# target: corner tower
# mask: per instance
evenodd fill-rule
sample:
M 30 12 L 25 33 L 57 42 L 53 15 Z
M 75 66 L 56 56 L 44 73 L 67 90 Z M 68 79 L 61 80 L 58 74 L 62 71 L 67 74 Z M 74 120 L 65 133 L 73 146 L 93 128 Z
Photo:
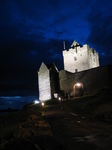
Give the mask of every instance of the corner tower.
M 57 93 L 59 90 L 59 80 L 58 71 L 54 63 L 47 65 L 45 65 L 42 61 L 42 63 L 38 72 L 38 79 L 39 95 L 39 100 L 41 101 L 45 101 L 50 99 L 54 97 L 54 93 Z
M 49 70 L 46 65 L 42 62 L 42 63 L 38 72 L 38 78 L 39 92 L 39 100 L 44 101 L 47 99 L 51 99 L 51 95 L 50 80 L 50 74 Z
M 75 41 L 74 41 L 71 46 L 69 50 L 68 51 L 66 50 L 63 51 L 64 68 L 64 70 L 66 70 L 73 73 L 81 71 L 86 70 L 100 66 L 99 65 L 99 58 L 98 54 L 94 49 L 89 47 L 87 44 L 83 45 L 83 46 L 78 43 Z

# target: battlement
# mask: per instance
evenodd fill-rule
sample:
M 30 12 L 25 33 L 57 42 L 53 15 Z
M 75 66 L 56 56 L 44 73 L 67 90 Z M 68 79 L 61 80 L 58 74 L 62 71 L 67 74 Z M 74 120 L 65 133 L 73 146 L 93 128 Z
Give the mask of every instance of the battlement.
M 86 43 L 84 46 L 83 44 L 83 47 L 78 46 L 80 47 L 71 48 L 68 50 L 64 50 L 63 53 L 64 56 L 71 54 L 74 54 L 72 53 L 76 54 L 88 49 L 89 51 L 89 47 Z
M 99 58 L 98 54 L 94 49 L 89 47 L 87 44 L 83 45 L 83 46 L 75 41 L 74 41 L 71 46 L 69 50 L 68 51 L 66 50 L 63 51 L 64 65 L 64 70 L 66 70 L 70 72 L 74 72 L 72 73 L 79 71 L 87 70 L 92 68 L 100 66 L 99 65 Z

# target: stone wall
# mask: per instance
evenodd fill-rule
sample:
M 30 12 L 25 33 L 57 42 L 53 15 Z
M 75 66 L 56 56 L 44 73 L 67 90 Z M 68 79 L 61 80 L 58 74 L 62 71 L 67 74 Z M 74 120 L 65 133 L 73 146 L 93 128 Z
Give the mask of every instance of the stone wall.
M 54 63 L 53 63 L 47 68 L 49 68 L 50 74 L 50 81 L 51 93 L 51 97 L 54 98 L 54 93 L 59 93 L 59 72 L 56 67 Z
M 95 68 L 88 70 L 80 72 L 75 73 L 71 73 L 67 71 L 63 70 L 59 72 L 59 78 L 60 86 L 60 90 L 65 91 L 65 93 L 67 92 L 69 94 L 73 95 L 73 88 L 76 83 L 82 83 L 84 87 L 84 91 L 86 95 L 87 94 L 96 90 L 106 87 L 110 87 L 112 82 L 112 65 L 107 65 L 109 66 L 104 66 Z
M 97 52 L 93 49 L 88 47 L 88 56 L 89 64 L 89 68 L 94 68 L 99 66 L 99 56 Z
M 52 98 L 54 98 L 54 93 L 59 93 L 59 74 L 57 69 L 55 65 L 54 64 L 54 63 L 47 65 L 45 65 L 42 61 L 42 63 L 38 72 L 38 77 L 39 93 L 39 99 L 40 101 L 44 101 L 48 100 Z
M 72 46 L 68 51 L 66 50 L 63 51 L 64 66 L 64 70 L 74 73 L 75 72 L 77 72 L 90 69 L 96 67 L 100 66 L 99 65 L 99 58 L 98 54 L 95 50 L 91 48 L 86 44 L 81 47 L 80 45 L 77 46 L 72 44 Z
M 51 94 L 50 79 L 50 74 L 49 70 L 45 64 L 43 63 L 42 63 L 39 70 L 38 74 L 38 78 L 39 90 L 39 100 L 43 101 L 51 99 Z

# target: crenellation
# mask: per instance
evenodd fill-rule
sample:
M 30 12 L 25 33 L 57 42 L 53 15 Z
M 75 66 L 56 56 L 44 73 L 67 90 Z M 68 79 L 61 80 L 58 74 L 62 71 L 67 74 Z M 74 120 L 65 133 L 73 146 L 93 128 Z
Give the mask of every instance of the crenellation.
M 76 41 L 74 41 L 71 46 L 71 47 L 68 51 L 64 51 L 63 53 L 64 65 L 64 70 L 66 70 L 73 73 L 76 72 L 90 69 L 96 67 L 100 66 L 99 65 L 98 61 L 99 62 L 97 55 L 99 54 L 96 55 L 96 51 L 95 50 L 91 48 L 86 44 L 81 47 L 79 43 L 78 42 L 78 45 Z

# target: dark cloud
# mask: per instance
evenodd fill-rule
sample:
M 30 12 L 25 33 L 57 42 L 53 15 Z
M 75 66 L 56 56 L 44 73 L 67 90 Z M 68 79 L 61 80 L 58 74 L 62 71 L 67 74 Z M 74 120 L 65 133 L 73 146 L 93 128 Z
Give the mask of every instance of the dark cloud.
M 5 46 L 0 57 L 1 78 L 1 85 L 0 89 L 3 90 L 8 89 L 13 90 L 28 89 L 36 90 L 37 88 L 37 72 L 42 62 L 44 62 L 47 64 L 54 62 L 59 68 L 60 70 L 63 66 L 62 57 L 62 47 L 63 49 L 62 41 L 52 40 L 51 39 L 48 43 L 46 42 L 37 42 L 25 40 L 22 40 L 18 41 L 12 45 Z
M 0 79 L 0 90 L 19 90 L 24 89 L 37 90 L 37 72 L 42 62 L 45 62 L 46 64 L 54 62 L 59 70 L 63 69 L 63 60 L 62 56 L 63 44 L 63 40 L 67 41 L 66 42 L 66 49 L 68 49 L 73 41 L 74 40 L 82 44 L 88 44 L 99 52 L 101 57 L 100 60 L 105 63 L 111 63 L 112 51 L 112 45 L 111 47 L 112 39 L 112 23 L 111 0 L 104 1 L 96 0 L 92 1 L 88 0 L 83 1 L 81 0 L 71 0 L 67 1 L 63 0 L 59 0 L 55 1 L 51 0 L 22 0 L 24 1 L 16 0 L 0 0 L 0 7 L 0 44 L 1 45 L 0 52 L 0 66 L 1 70 Z
M 91 6 L 91 10 L 89 15 L 88 17 L 88 21 L 90 25 L 90 33 L 88 37 L 87 42 L 88 43 L 96 48 L 100 55 L 101 64 L 107 64 L 112 63 L 112 13 L 111 9 L 112 9 L 111 1 L 107 1 L 109 0 L 105 1 L 102 1 L 101 5 L 100 6 L 100 1 L 95 1 L 95 3 Z M 96 6 L 97 4 L 97 8 Z M 94 10 L 94 14 L 93 12 Z

